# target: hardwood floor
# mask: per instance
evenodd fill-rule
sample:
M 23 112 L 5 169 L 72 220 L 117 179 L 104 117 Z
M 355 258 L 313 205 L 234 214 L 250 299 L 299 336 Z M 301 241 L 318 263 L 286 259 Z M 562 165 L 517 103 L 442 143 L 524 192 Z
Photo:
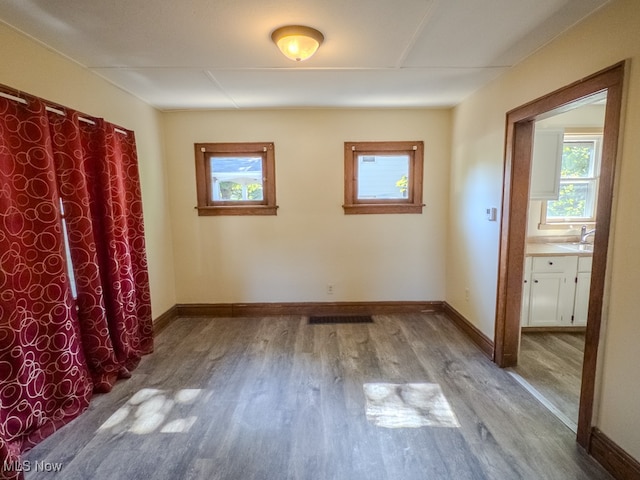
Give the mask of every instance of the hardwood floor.
M 575 431 L 578 418 L 579 402 L 584 346 L 584 333 L 531 332 L 522 334 L 519 361 L 517 366 L 512 369 L 543 396 L 545 401 L 558 411 L 561 418 Z
M 333 479 L 337 480 L 380 479 L 609 479 L 608 473 L 576 446 L 575 436 L 507 373 L 490 362 L 450 321 L 438 314 L 375 315 L 373 324 L 329 325 L 308 325 L 304 317 L 210 319 L 182 318 L 172 323 L 158 336 L 155 353 L 145 358 L 130 380 L 119 382 L 110 394 L 95 397 L 88 412 L 44 441 L 24 457 L 31 462 L 63 463 L 61 473 L 27 472 L 26 480 L 45 479 Z M 366 420 L 364 383 L 438 383 L 460 427 L 383 428 Z

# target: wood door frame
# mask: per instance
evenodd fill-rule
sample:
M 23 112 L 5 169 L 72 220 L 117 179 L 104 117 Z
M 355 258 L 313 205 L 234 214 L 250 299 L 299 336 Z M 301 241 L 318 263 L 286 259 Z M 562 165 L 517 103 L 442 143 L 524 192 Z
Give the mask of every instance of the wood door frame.
M 522 285 L 530 175 L 534 124 L 536 120 L 567 111 L 575 107 L 576 102 L 603 91 L 607 91 L 607 98 L 603 136 L 602 159 L 597 208 L 597 218 L 588 317 L 586 332 L 577 435 L 577 442 L 587 449 L 591 433 L 598 347 L 600 334 L 613 194 L 621 115 L 624 77 L 627 62 L 623 61 L 508 112 L 506 119 L 505 155 L 496 312 L 494 361 L 501 367 L 516 366 L 519 346 Z

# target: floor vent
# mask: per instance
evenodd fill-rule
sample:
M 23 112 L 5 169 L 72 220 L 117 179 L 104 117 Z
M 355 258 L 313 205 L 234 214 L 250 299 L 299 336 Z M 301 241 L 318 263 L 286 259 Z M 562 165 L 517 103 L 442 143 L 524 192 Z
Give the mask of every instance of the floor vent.
M 373 323 L 373 318 L 369 315 L 333 315 L 331 316 L 313 316 L 309 317 L 309 324 L 342 324 L 365 323 Z

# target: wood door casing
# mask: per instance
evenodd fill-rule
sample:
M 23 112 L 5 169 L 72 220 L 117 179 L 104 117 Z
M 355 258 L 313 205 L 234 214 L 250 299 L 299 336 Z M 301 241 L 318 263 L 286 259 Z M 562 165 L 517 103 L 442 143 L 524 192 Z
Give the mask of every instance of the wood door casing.
M 594 242 L 593 266 L 585 344 L 577 438 L 580 445 L 587 449 L 591 431 L 598 347 L 600 335 L 613 192 L 626 62 L 621 62 L 515 109 L 507 113 L 504 178 L 503 183 L 503 211 L 501 227 L 498 284 L 496 305 L 495 340 L 494 361 L 501 367 L 516 366 L 519 344 L 523 270 L 526 230 L 526 214 L 528 204 L 533 136 L 533 123 L 537 120 L 570 110 L 581 100 L 603 91 L 607 91 L 607 99 L 603 137 L 602 161 L 598 199 L 596 232 Z

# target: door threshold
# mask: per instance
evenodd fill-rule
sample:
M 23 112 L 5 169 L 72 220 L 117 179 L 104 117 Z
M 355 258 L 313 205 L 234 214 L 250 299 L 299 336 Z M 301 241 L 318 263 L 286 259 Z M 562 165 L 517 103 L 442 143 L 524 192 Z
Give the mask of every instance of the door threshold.
M 577 433 L 577 424 L 565 414 L 561 411 L 524 378 L 511 368 L 506 368 L 507 373 L 513 377 L 522 387 L 530 393 L 567 427 L 575 433 Z

